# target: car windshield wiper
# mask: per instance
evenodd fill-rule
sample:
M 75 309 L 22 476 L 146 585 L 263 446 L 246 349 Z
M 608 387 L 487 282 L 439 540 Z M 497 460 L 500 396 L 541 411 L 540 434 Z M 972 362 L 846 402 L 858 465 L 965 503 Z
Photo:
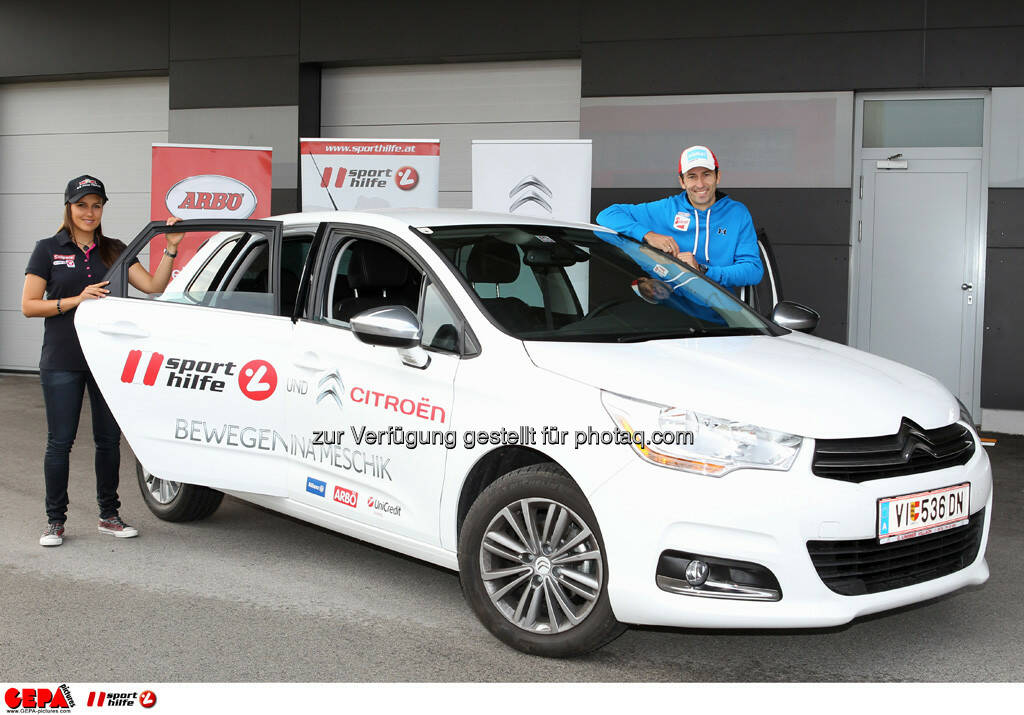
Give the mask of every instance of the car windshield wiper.
M 755 328 L 743 327 L 731 328 L 712 329 L 704 328 L 690 328 L 684 331 L 669 331 L 618 336 L 617 342 L 623 343 L 662 339 L 674 339 L 698 337 L 715 336 L 761 335 L 766 333 Z

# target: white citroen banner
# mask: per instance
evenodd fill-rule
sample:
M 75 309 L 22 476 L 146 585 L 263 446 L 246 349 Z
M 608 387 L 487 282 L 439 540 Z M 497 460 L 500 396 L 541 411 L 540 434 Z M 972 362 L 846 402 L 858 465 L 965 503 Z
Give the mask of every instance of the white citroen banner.
M 590 140 L 474 140 L 472 146 L 472 205 L 474 209 L 586 223 L 590 222 L 592 159 L 592 145 Z M 568 273 L 579 295 L 581 304 L 586 308 L 588 296 L 588 264 L 582 263 L 569 268 Z

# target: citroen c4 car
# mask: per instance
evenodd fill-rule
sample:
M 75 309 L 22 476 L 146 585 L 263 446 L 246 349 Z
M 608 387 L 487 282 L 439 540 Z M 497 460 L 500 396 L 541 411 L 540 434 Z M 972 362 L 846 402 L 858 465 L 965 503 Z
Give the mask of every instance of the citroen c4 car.
M 565 657 L 598 648 L 632 624 L 726 628 L 820 627 L 933 598 L 989 578 L 984 556 L 992 504 L 991 468 L 966 411 L 938 381 L 906 366 L 809 335 L 817 315 L 797 304 L 779 303 L 770 321 L 675 259 L 601 227 L 469 211 L 391 210 L 295 214 L 264 221 L 185 221 L 174 227 L 200 248 L 161 295 L 149 299 L 128 289 L 127 265 L 168 227 L 150 224 L 109 271 L 110 296 L 81 305 L 75 323 L 90 366 L 137 457 L 141 492 L 155 515 L 174 522 L 201 519 L 214 513 L 224 493 L 459 572 L 466 599 L 485 626 L 502 641 L 527 653 Z

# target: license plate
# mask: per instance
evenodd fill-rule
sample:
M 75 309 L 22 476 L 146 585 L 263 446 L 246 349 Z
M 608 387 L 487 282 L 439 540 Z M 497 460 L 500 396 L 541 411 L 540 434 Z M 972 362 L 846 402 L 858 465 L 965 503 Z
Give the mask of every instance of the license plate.
M 903 540 L 947 530 L 967 524 L 969 520 L 970 492 L 970 482 L 930 491 L 879 499 L 877 512 L 878 536 L 880 544 Z

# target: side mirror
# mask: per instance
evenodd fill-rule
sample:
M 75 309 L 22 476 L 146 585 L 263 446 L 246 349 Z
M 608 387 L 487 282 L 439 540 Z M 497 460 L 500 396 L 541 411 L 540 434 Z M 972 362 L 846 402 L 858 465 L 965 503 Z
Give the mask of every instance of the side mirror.
M 367 310 L 357 314 L 349 320 L 356 339 L 367 344 L 398 348 L 403 363 L 421 369 L 426 368 L 430 361 L 430 356 L 420 345 L 422 334 L 422 328 L 415 314 L 405 306 L 384 306 Z
M 775 307 L 772 314 L 772 321 L 786 329 L 808 333 L 812 332 L 817 326 L 820 320 L 820 315 L 814 310 L 801 304 L 790 301 L 781 301 Z

